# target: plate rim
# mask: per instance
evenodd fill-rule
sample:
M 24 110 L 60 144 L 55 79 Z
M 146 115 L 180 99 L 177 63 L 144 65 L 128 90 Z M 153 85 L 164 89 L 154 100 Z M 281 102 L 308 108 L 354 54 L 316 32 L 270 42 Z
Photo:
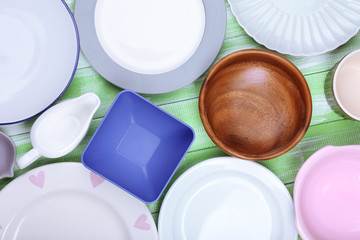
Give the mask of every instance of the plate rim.
M 61 0 L 71 19 L 72 20 L 75 32 L 76 40 L 76 54 L 74 68 L 67 84 L 58 97 L 56 97 L 54 101 L 52 101 L 49 105 L 39 112 L 31 116 L 21 120 L 17 120 L 10 122 L 0 122 L 0 126 L 3 125 L 9 125 L 18 123 L 26 121 L 31 119 L 44 112 L 48 109 L 60 99 L 67 90 L 71 83 L 75 75 L 79 61 L 80 51 L 80 41 L 78 28 L 76 23 L 75 18 L 65 0 Z
M 213 63 L 221 49 L 225 37 L 227 25 L 227 11 L 225 1 L 221 0 L 202 0 L 205 11 L 205 30 L 201 41 L 195 53 L 183 64 L 177 68 L 167 72 L 159 74 L 142 74 L 131 71 L 117 64 L 108 56 L 98 40 L 95 27 L 95 12 L 97 0 L 77 0 L 75 6 L 75 16 L 79 29 L 81 47 L 85 57 L 96 71 L 105 79 L 112 84 L 123 89 L 131 90 L 138 93 L 147 94 L 159 94 L 171 92 L 182 88 L 197 80 Z M 183 76 L 186 71 L 186 78 Z
M 294 207 L 293 199 L 290 194 L 283 182 L 275 175 L 272 171 L 258 163 L 237 158 L 229 156 L 224 156 L 220 157 L 216 157 L 208 159 L 193 166 L 184 172 L 174 183 L 170 188 L 165 197 L 162 203 L 159 215 L 158 221 L 158 225 L 159 239 L 162 240 L 167 240 L 163 238 L 163 233 L 164 231 L 162 226 L 164 217 L 164 212 L 170 199 L 174 193 L 173 193 L 180 184 L 184 181 L 196 171 L 200 168 L 211 165 L 216 163 L 220 164 L 225 161 L 232 164 L 236 161 L 241 161 L 241 164 L 250 166 L 255 167 L 263 171 L 267 172 L 268 176 L 274 179 L 274 181 L 280 188 L 280 184 L 282 190 L 291 204 Z M 298 234 L 294 224 L 294 240 L 298 238 Z M 182 192 L 181 195 L 177 192 L 177 198 L 179 199 L 183 196 L 184 192 Z M 294 222 L 295 220 L 295 209 L 293 212 Z M 249 172 L 243 171 L 244 173 L 249 174 Z M 253 177 L 257 178 L 256 176 L 252 175 Z M 260 178 L 259 181 L 263 182 Z
M 92 181 L 91 174 L 95 174 L 86 168 L 79 162 L 59 162 L 41 166 L 33 169 L 21 175 L 6 185 L 0 192 L 0 198 L 6 199 L 4 201 L 8 201 L 9 197 L 6 197 L 7 191 L 12 191 L 11 189 L 13 184 L 19 184 L 19 182 L 25 182 L 29 181 L 30 176 L 36 175 L 40 172 L 48 172 L 50 171 L 57 174 L 57 166 L 61 167 L 64 172 L 64 168 L 71 169 L 70 172 L 73 171 L 80 173 L 81 174 L 66 175 L 66 179 L 73 178 L 77 178 L 88 172 L 89 176 L 88 180 L 89 184 L 88 188 L 84 187 L 83 191 L 89 194 L 99 198 L 103 200 L 108 204 L 110 204 L 102 194 L 97 194 L 93 193 L 91 186 L 95 189 L 99 186 L 94 186 Z M 121 195 L 129 201 L 130 199 L 136 201 L 137 209 L 140 209 L 139 206 L 142 205 L 146 211 L 147 223 L 151 226 L 151 230 L 149 234 L 154 235 L 154 240 L 158 240 L 158 235 L 156 225 L 151 213 L 149 209 L 146 204 L 136 199 L 127 193 L 110 183 L 111 182 L 103 181 L 98 185 L 105 185 L 106 188 L 116 189 L 119 192 L 115 195 Z M 47 190 L 43 189 L 34 183 L 32 183 L 42 191 L 32 191 L 33 196 L 37 196 L 39 198 L 48 194 L 55 193 L 51 188 Z M 2 223 L 3 224 L 0 229 L 0 238 L 5 232 L 6 227 L 9 223 L 8 221 L 6 224 Z M 57 186 L 56 189 L 61 191 L 65 189 L 62 183 L 61 187 Z M 24 206 L 30 202 L 22 199 L 21 200 Z M 114 191 L 109 191 L 107 189 L 104 191 L 108 191 L 110 195 L 113 195 Z M 82 183 L 78 183 L 78 186 L 83 184 Z M 129 230 L 130 226 L 125 227 Z M 56 181 L 55 185 L 59 183 Z M 14 194 L 14 190 L 12 193 Z

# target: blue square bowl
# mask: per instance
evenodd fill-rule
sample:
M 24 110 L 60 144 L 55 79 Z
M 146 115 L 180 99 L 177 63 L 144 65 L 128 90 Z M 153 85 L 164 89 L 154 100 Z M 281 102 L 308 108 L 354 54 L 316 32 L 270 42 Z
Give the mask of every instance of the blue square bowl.
M 176 170 L 181 161 L 194 141 L 195 134 L 192 128 L 174 117 L 139 95 L 131 91 L 125 90 L 120 93 L 112 105 L 84 151 L 82 155 L 82 162 L 86 167 L 144 202 L 149 203 L 156 201 L 160 196 Z

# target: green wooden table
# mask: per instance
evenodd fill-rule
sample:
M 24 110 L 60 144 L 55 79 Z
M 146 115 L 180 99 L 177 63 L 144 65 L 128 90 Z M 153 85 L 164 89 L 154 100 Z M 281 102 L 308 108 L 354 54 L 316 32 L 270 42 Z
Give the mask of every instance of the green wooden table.
M 336 64 L 346 55 L 352 51 L 360 48 L 360 33 L 359 33 L 344 45 L 335 50 L 325 54 L 309 57 L 297 57 L 284 55 L 297 66 L 304 75 L 309 85 L 312 94 L 313 104 L 313 114 L 310 127 L 304 138 L 294 149 L 280 157 L 260 163 L 275 173 L 284 183 L 292 194 L 294 180 L 299 169 L 309 156 L 319 149 L 327 145 L 340 145 L 360 144 L 360 123 L 345 116 L 337 105 L 332 92 L 332 79 Z M 210 158 L 226 155 L 209 138 L 202 125 L 198 110 L 198 98 L 201 86 L 206 73 L 191 84 L 177 91 L 159 95 L 142 95 L 165 110 L 193 127 L 196 133 L 196 140 L 174 176 L 169 186 L 185 171 L 193 165 Z M 59 101 L 79 96 L 88 92 L 95 92 L 100 98 L 102 103 L 93 120 L 89 131 L 86 137 L 76 149 L 65 157 L 57 159 L 48 159 L 42 158 L 25 170 L 15 169 L 15 178 L 0 180 L 0 189 L 18 176 L 31 169 L 47 164 L 58 162 L 80 162 L 81 155 L 85 147 L 115 98 L 121 90 L 104 80 L 90 65 L 82 55 L 78 68 L 70 87 Z M 260 49 L 265 49 L 247 35 L 237 22 L 227 4 L 228 19 L 227 30 L 224 43 L 216 61 L 237 50 L 253 48 Z M 32 148 L 29 137 L 29 132 L 34 119 L 15 125 L 1 126 L 0 130 L 10 135 L 16 144 L 18 158 Z M 162 201 L 167 191 L 166 189 L 160 200 L 148 206 L 156 222 Z M 67 0 L 69 7 L 74 10 L 74 0 Z

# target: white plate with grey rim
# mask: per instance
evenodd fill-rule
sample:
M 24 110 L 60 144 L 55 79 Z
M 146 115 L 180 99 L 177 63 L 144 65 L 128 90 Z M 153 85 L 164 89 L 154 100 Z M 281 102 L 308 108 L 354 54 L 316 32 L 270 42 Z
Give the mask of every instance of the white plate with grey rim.
M 132 90 L 141 93 L 154 94 L 170 92 L 181 88 L 193 82 L 205 72 L 215 59 L 222 45 L 226 29 L 226 6 L 224 0 L 155 0 L 151 1 L 139 0 L 128 1 L 124 0 L 77 0 L 75 7 L 75 16 L 79 29 L 81 45 L 82 50 L 87 59 L 97 72 L 110 82 L 119 87 Z

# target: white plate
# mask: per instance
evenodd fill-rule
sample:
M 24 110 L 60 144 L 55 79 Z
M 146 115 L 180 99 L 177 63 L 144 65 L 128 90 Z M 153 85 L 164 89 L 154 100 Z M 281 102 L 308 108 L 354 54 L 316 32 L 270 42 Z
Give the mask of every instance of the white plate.
M 134 0 L 130 1 L 126 0 L 98 0 L 96 5 L 95 14 L 95 25 L 98 38 L 105 52 L 109 55 L 111 59 L 121 66 L 131 71 L 143 74 L 161 74 L 176 69 L 189 60 L 198 48 L 202 39 L 205 29 L 205 10 L 202 0 L 183 0 L 179 1 L 159 0 Z M 134 17 L 134 12 L 137 12 L 137 17 Z
M 112 240 L 124 239 L 129 240 L 158 240 L 155 223 L 146 205 L 110 183 L 92 173 L 79 163 L 59 163 L 45 166 L 35 169 L 21 176 L 13 181 L 0 192 L 0 239 L 5 240 L 11 239 L 24 240 L 32 239 L 41 240 L 82 240 L 97 240 L 101 239 Z
M 75 15 L 79 30 L 82 50 L 87 59 L 99 74 L 115 85 L 124 89 L 129 89 L 139 93 L 156 94 L 171 92 L 181 88 L 191 83 L 201 76 L 213 62 L 218 54 L 223 42 L 226 30 L 226 7 L 225 0 L 101 0 L 76 0 Z
M 14 123 L 25 120 L 43 111 L 60 97 L 70 83 L 77 66 L 79 51 L 79 41 L 76 26 L 72 15 L 65 2 L 58 0 L 39 0 L 35 1 L 21 0 L 0 0 L 0 76 L 0 124 Z
M 159 218 L 159 234 L 161 240 L 217 240 L 221 239 L 232 240 L 244 239 L 249 240 L 288 240 L 297 239 L 297 234 L 294 223 L 295 219 L 292 198 L 283 183 L 269 170 L 259 164 L 230 157 L 220 157 L 203 162 L 190 169 L 179 178 L 170 189 L 162 205 Z
M 320 54 L 334 49 L 345 43 L 360 30 L 360 2 L 356 0 L 309 0 L 303 1 L 299 0 L 295 1 L 283 0 L 228 0 L 231 8 L 239 23 L 249 35 L 253 37 L 257 42 L 266 46 L 267 48 L 275 50 L 281 53 L 306 56 Z

